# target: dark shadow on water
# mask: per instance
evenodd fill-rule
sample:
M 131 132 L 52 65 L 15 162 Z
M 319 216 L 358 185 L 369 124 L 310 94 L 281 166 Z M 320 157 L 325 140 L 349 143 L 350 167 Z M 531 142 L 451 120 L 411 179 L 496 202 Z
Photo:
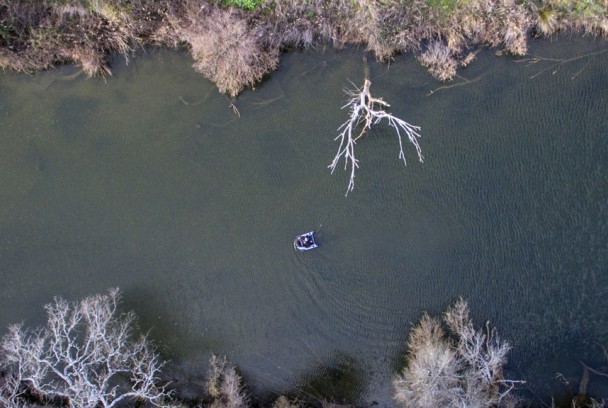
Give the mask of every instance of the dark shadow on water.
M 311 374 L 304 376 L 304 382 L 299 391 L 295 393 L 296 398 L 314 405 L 320 405 L 323 400 L 339 404 L 356 404 L 362 390 L 365 386 L 361 368 L 354 357 L 346 354 L 339 354 L 329 359 L 328 362 L 317 366 L 311 370 Z
M 153 291 L 144 289 L 124 291 L 122 307 L 124 311 L 134 310 L 138 317 L 138 325 L 142 330 L 147 329 L 147 334 L 158 348 L 162 360 L 167 362 L 161 372 L 161 383 L 168 384 L 168 389 L 173 391 L 177 399 L 191 406 L 201 403 L 205 396 L 205 385 L 207 377 L 206 362 L 211 354 L 218 349 L 223 340 L 210 334 L 203 338 L 191 334 L 175 322 L 175 318 Z M 186 350 L 192 350 L 196 356 L 178 356 L 174 354 L 175 349 L 172 345 L 176 342 L 187 345 Z
M 221 344 L 225 343 L 225 339 L 220 338 L 212 334 L 207 334 L 203 337 L 194 335 L 186 330 L 177 323 L 174 315 L 168 310 L 162 301 L 156 298 L 157 294 L 151 290 L 139 288 L 135 290 L 128 290 L 123 293 L 123 310 L 135 310 L 138 317 L 138 326 L 148 331 L 149 337 L 158 346 L 163 359 L 167 360 L 174 365 L 181 365 L 181 360 L 189 356 L 176 355 L 175 342 L 179 342 L 180 346 L 179 350 L 190 350 L 197 355 L 206 351 L 210 354 L 219 348 Z
M 263 391 L 251 397 L 254 406 L 270 406 L 281 394 L 291 401 L 298 401 L 305 406 L 316 407 L 328 406 L 326 404 L 349 405 L 356 405 L 366 385 L 362 368 L 355 358 L 342 352 L 331 357 L 325 362 L 319 363 L 302 375 L 300 379 L 289 385 L 280 393 Z M 247 378 L 243 378 L 246 384 Z

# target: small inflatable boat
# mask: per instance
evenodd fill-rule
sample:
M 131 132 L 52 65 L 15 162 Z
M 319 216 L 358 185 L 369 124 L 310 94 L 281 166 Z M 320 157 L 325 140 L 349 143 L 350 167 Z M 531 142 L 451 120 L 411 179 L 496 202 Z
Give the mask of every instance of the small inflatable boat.
M 304 234 L 298 235 L 294 241 L 294 248 L 299 251 L 305 251 L 319 247 L 314 238 L 315 231 L 311 231 Z

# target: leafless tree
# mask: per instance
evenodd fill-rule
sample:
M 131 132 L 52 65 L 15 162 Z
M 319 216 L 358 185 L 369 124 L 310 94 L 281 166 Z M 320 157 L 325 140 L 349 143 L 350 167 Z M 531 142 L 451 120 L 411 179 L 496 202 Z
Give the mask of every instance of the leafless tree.
M 243 387 L 241 378 L 233 365 L 229 363 L 225 357 L 221 358 L 213 355 L 210 359 L 210 367 L 207 384 L 207 391 L 213 400 L 209 408 L 245 408 L 249 406 L 249 399 Z
M 159 372 L 163 364 L 150 341 L 144 335 L 134 340 L 133 331 L 136 318 L 134 313 L 117 314 L 117 307 L 120 298 L 118 289 L 112 289 L 107 294 L 88 297 L 79 302 L 69 302 L 59 297 L 45 307 L 48 317 L 47 326 L 34 330 L 25 330 L 21 324 L 12 325 L 1 341 L 0 359 L 5 373 L 4 381 L 0 385 L 0 403 L 9 407 L 21 406 L 26 396 L 42 401 L 59 400 L 71 407 L 86 408 L 117 406 L 121 402 L 143 400 L 158 406 L 169 396 L 164 387 L 157 385 Z
M 355 144 L 372 126 L 386 119 L 389 125 L 395 129 L 399 143 L 399 158 L 406 164 L 402 138 L 403 131 L 411 143 L 415 146 L 420 162 L 424 160 L 418 140 L 420 127 L 411 124 L 388 113 L 384 109 L 391 106 L 380 98 L 372 97 L 370 91 L 371 81 L 366 78 L 362 89 L 349 90 L 345 92 L 352 98 L 341 109 L 348 108 L 351 117 L 338 128 L 339 134 L 335 139 L 341 141 L 338 150 L 329 167 L 333 173 L 342 158 L 346 171 L 350 166 L 350 179 L 346 194 L 354 189 L 355 170 L 358 166 L 358 161 L 355 156 Z M 357 133 L 358 128 L 362 129 Z
M 516 405 L 516 401 L 510 393 L 513 388 L 519 382 L 503 379 L 503 369 L 510 346 L 505 342 L 500 341 L 494 329 L 476 330 L 470 317 L 467 303 L 460 298 L 444 315 L 444 322 L 448 332 L 444 332 L 441 322 L 425 314 L 418 325 L 412 329 L 408 341 L 407 365 L 394 381 L 396 401 L 405 408 L 460 407 L 479 408 L 502 407 L 511 407 Z
M 281 395 L 273 402 L 272 407 L 273 408 L 302 408 L 302 404 L 297 400 L 290 400 L 286 397 L 282 395 Z

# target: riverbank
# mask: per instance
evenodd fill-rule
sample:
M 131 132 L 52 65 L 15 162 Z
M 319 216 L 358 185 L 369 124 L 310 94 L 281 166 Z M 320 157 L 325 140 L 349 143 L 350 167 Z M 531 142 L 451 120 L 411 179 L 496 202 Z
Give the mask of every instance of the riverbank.
M 608 0 L 546 0 L 542 1 L 490 0 L 414 0 L 374 1 L 370 0 L 298 1 L 294 0 L 236 1 L 171 0 L 160 2 L 149 0 L 73 0 L 45 1 L 17 0 L 0 5 L 0 64 L 1 68 L 29 72 L 46 69 L 60 63 L 77 63 L 88 76 L 112 74 L 107 58 L 112 53 L 118 52 L 127 58 L 138 47 L 153 45 L 188 48 L 193 57 L 195 70 L 216 84 L 220 92 L 235 96 L 246 87 L 252 87 L 278 66 L 280 54 L 286 49 L 311 47 L 321 43 L 329 43 L 338 48 L 346 44 L 364 44 L 380 61 L 388 61 L 397 54 L 412 52 L 434 77 L 443 81 L 453 78 L 459 68 L 470 63 L 480 47 L 489 46 L 513 55 L 525 55 L 529 38 L 550 36 L 560 31 L 570 30 L 576 33 L 606 37 L 608 33 Z

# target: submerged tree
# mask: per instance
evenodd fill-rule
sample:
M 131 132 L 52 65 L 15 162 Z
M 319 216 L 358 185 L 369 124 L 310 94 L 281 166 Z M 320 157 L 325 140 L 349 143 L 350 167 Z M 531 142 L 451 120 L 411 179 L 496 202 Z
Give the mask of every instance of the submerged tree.
M 407 165 L 403 146 L 402 131 L 407 136 L 409 140 L 415 147 L 420 163 L 424 158 L 418 140 L 420 127 L 411 124 L 388 113 L 384 109 L 391 106 L 381 98 L 372 97 L 370 91 L 371 81 L 366 78 L 362 89 L 349 90 L 345 91 L 351 98 L 343 108 L 349 108 L 350 118 L 338 128 L 339 134 L 335 139 L 341 141 L 338 150 L 329 167 L 332 174 L 343 157 L 345 170 L 350 167 L 350 179 L 346 194 L 354 189 L 355 170 L 358 166 L 358 161 L 355 156 L 355 144 L 372 126 L 386 119 L 389 125 L 395 129 L 399 144 L 399 158 Z M 358 128 L 362 129 L 357 133 Z
M 425 314 L 417 326 L 412 329 L 407 343 L 408 349 L 406 366 L 393 382 L 395 389 L 395 400 L 402 406 L 408 408 L 463 407 L 480 408 L 516 406 L 516 399 L 509 393 L 519 381 L 507 380 L 503 378 L 503 369 L 510 346 L 505 342 L 500 341 L 494 329 L 476 330 L 470 317 L 467 303 L 461 299 L 445 312 L 443 320 L 448 331 L 444 332 L 441 321 Z
M 11 326 L 1 342 L 0 359 L 4 373 L 3 380 L 0 386 L 0 406 L 14 407 L 27 405 L 27 401 L 32 399 L 41 402 L 60 401 L 62 405 L 82 408 L 113 407 L 123 402 L 142 400 L 159 406 L 169 394 L 162 386 L 157 385 L 159 372 L 164 364 L 145 335 L 135 340 L 132 334 L 136 317 L 133 312 L 117 315 L 119 289 L 112 289 L 107 294 L 88 297 L 79 302 L 70 302 L 56 297 L 53 303 L 45 305 L 49 321 L 45 327 L 34 330 L 26 330 L 19 324 Z

